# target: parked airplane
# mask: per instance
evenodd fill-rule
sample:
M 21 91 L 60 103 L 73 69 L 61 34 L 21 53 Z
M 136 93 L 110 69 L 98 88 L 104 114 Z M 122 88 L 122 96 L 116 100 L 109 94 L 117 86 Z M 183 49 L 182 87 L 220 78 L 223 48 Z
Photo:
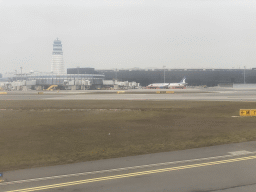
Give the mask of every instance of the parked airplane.
M 185 82 L 186 78 L 185 77 L 178 83 L 157 83 L 149 84 L 147 87 L 147 88 L 152 89 L 167 89 L 176 88 L 180 88 L 184 89 L 186 87 L 187 83 Z
M 185 76 L 179 83 L 169 83 L 168 88 L 185 88 L 187 84 L 186 81 L 185 83 L 186 78 Z
M 147 88 L 154 89 L 158 88 L 161 89 L 168 89 L 169 83 L 155 83 L 148 85 Z

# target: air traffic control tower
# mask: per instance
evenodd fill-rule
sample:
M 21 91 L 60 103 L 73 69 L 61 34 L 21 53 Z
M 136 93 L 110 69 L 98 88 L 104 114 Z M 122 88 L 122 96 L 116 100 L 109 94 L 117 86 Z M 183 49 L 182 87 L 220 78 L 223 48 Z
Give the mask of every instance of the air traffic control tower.
M 58 38 L 54 40 L 53 47 L 52 57 L 51 72 L 55 74 L 65 74 L 63 58 L 63 54 L 61 41 Z

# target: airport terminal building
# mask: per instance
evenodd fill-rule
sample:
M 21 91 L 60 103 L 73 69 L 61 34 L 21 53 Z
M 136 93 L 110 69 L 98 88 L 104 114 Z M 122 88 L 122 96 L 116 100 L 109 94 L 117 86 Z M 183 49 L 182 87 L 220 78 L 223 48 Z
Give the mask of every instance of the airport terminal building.
M 105 76 L 101 74 L 60 74 L 60 75 L 52 73 L 48 73 L 32 72 L 34 73 L 24 74 L 18 74 L 8 78 L 8 82 L 2 82 L 0 86 L 3 87 L 3 86 L 8 90 L 29 90 L 27 89 L 38 90 L 62 89 L 69 90 L 79 90 L 94 89 L 98 89 L 102 86 Z
M 228 87 L 245 86 L 241 84 L 251 84 L 256 85 L 256 70 L 254 69 L 165 69 L 165 73 L 163 69 L 145 70 L 96 70 L 93 68 L 67 68 L 67 74 L 61 74 L 34 72 L 26 74 L 16 74 L 9 78 L 3 77 L 4 81 L 0 81 L 0 87 L 4 87 L 9 90 L 24 90 L 28 89 L 37 90 L 43 90 L 48 88 L 53 85 L 59 89 L 74 90 L 96 89 L 107 88 L 114 88 L 116 89 L 121 88 L 125 89 L 130 88 L 137 88 L 141 86 L 146 86 L 152 83 L 163 83 L 165 75 L 165 82 L 171 83 L 180 81 L 185 75 L 188 86 L 199 86 L 203 85 L 211 87 L 212 86 L 224 86 Z
M 146 86 L 153 83 L 163 83 L 165 78 L 165 83 L 172 83 L 179 82 L 184 77 L 186 77 L 186 81 L 189 86 L 196 86 L 205 85 L 210 87 L 214 86 L 218 86 L 220 84 L 230 84 L 228 85 L 237 84 L 245 84 L 243 83 L 251 84 L 256 83 L 256 72 L 255 68 L 249 69 L 139 69 L 131 69 L 109 70 L 96 70 L 100 73 L 105 75 L 105 80 L 117 79 L 121 81 L 135 81 L 139 83 L 143 86 Z

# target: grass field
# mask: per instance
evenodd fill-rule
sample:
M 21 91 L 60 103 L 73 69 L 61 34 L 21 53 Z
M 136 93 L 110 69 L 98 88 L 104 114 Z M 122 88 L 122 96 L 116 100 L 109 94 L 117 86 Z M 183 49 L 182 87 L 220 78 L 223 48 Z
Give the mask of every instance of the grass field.
M 238 116 L 240 108 L 256 108 L 256 103 L 252 102 L 208 102 L 202 101 L 198 102 L 192 101 L 69 101 L 38 101 L 0 101 L 0 172 L 10 170 L 35 167 L 71 163 L 101 159 L 127 156 L 185 149 L 237 142 L 256 140 L 256 118 L 247 117 L 241 118 L 235 118 L 230 116 Z

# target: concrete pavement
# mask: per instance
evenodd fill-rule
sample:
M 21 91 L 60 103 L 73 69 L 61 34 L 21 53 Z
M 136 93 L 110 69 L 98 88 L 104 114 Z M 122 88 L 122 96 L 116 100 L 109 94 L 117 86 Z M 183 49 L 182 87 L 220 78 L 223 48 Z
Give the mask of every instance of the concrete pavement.
M 98 90 L 100 91 L 72 91 L 48 92 L 44 92 L 44 94 L 38 94 L 34 91 L 24 92 L 10 92 L 6 95 L 0 95 L 0 100 L 191 100 L 198 101 L 202 100 L 211 101 L 256 101 L 256 90 L 250 89 L 231 89 L 211 88 L 206 89 L 196 89 L 174 90 L 175 94 L 151 94 L 156 92 L 156 90 L 129 90 L 125 92 L 128 94 L 117 94 L 117 91 L 112 90 L 106 91 Z M 165 89 L 161 91 L 166 91 Z
M 256 142 L 239 143 L 178 151 L 152 154 L 88 162 L 32 169 L 12 171 L 4 173 L 5 182 L 0 184 L 0 191 L 8 191 L 26 189 L 25 191 L 59 191 L 59 190 L 66 191 L 192 191 L 208 191 L 248 189 L 255 189 L 256 177 L 255 171 L 256 155 Z
M 94 91 L 96 90 L 78 91 L 58 91 L 48 92 L 46 91 L 42 94 L 36 94 L 39 93 L 35 91 L 21 92 L 10 92 L 6 95 L 0 95 L 0 100 L 191 100 L 198 101 L 202 100 L 209 101 L 256 101 L 256 90 L 252 89 L 236 89 L 218 88 L 196 89 L 188 89 L 182 90 L 171 90 L 175 92 L 174 94 L 151 94 L 157 91 L 166 91 L 166 89 L 162 90 L 144 90 L 146 89 L 138 90 L 124 90 L 126 94 L 117 94 L 117 90 L 102 90 Z

